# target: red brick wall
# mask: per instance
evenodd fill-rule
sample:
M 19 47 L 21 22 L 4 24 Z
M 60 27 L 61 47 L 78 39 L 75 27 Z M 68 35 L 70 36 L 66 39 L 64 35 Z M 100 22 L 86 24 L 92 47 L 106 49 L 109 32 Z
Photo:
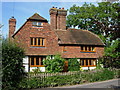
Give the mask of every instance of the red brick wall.
M 14 38 L 16 39 L 18 43 L 20 43 L 22 47 L 24 47 L 26 55 L 51 55 L 59 52 L 58 51 L 59 48 L 57 43 L 58 39 L 56 36 L 55 32 L 50 30 L 50 25 L 48 23 L 44 23 L 43 28 L 32 27 L 32 23 L 29 21 L 28 21 L 15 36 Z M 30 42 L 30 37 L 42 37 L 46 39 L 46 46 L 44 47 L 31 47 Z
M 63 51 L 63 45 L 62 47 L 61 45 L 60 50 L 62 53 L 62 57 L 65 58 L 98 58 L 102 56 L 104 51 L 104 48 L 102 47 L 96 47 L 96 52 L 90 53 L 89 52 L 87 53 L 79 51 L 81 50 L 81 47 L 79 46 L 66 46 L 66 50 L 68 51 L 64 52 Z

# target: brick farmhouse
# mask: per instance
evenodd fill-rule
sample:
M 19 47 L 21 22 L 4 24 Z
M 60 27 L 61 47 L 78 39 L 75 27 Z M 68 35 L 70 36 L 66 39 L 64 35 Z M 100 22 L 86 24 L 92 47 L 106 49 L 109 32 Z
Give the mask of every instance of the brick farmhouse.
M 54 55 L 59 54 L 64 58 L 66 59 L 66 63 L 65 65 L 67 70 L 67 60 L 71 58 L 77 58 L 80 63 L 80 66 L 84 69 L 92 69 L 96 68 L 96 65 L 99 57 L 102 57 L 104 52 L 104 45 L 100 38 L 95 34 L 87 30 L 74 29 L 70 28 L 66 28 L 66 20 L 67 10 L 64 10 L 64 8 L 60 9 L 54 8 L 55 7 L 49 9 L 50 16 L 50 25 L 47 20 L 38 14 L 36 12 L 34 15 L 27 19 L 25 23 L 16 31 L 15 32 L 16 23 L 16 19 L 13 17 L 9 19 L 9 38 L 16 41 L 19 45 L 25 49 L 25 53 L 26 57 L 24 58 L 23 59 L 23 63 L 26 72 L 32 71 L 32 69 L 38 68 L 43 72 L 45 71 L 45 67 L 43 64 L 43 60 L 49 55 Z

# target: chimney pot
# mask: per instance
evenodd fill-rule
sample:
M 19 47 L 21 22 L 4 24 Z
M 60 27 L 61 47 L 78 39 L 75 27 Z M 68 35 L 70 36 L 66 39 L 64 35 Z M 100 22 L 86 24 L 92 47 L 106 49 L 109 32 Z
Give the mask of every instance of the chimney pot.
M 14 18 L 14 16 L 11 17 Z
M 64 9 L 64 8 L 65 7 L 61 8 Z
M 55 6 L 51 7 L 54 8 L 54 7 Z
M 59 9 L 61 9 L 60 7 Z

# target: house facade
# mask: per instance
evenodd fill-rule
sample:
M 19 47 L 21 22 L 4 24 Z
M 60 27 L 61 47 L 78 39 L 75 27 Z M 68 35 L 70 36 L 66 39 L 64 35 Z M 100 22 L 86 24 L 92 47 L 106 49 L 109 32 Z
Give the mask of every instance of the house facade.
M 32 71 L 32 69 L 38 68 L 43 72 L 45 71 L 45 67 L 43 64 L 43 60 L 49 55 L 54 55 L 59 54 L 64 58 L 66 59 L 66 63 L 69 58 L 77 58 L 80 63 L 80 67 L 81 65 L 83 69 L 92 69 L 96 68 L 96 66 L 98 58 L 103 56 L 104 50 L 104 45 L 100 38 L 98 36 L 91 32 L 87 30 L 73 29 L 69 28 L 68 30 L 66 27 L 66 20 L 67 10 L 64 10 L 64 8 L 60 9 L 54 8 L 55 7 L 49 9 L 50 16 L 50 25 L 47 20 L 38 14 L 36 12 L 34 15 L 27 19 L 25 23 L 15 32 L 16 23 L 16 19 L 13 17 L 9 19 L 9 38 L 17 42 L 22 47 L 25 49 L 25 53 L 26 57 L 24 58 L 23 59 L 23 63 L 26 72 Z

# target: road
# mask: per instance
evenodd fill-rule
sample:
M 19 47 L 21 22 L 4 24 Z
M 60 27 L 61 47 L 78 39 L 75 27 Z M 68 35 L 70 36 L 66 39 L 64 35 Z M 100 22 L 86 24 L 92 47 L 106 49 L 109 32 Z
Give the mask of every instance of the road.
M 91 88 L 91 90 L 95 90 L 95 88 L 98 88 L 99 89 L 99 88 L 102 88 L 102 90 L 106 90 L 108 88 L 109 90 L 110 88 L 113 90 L 115 89 L 116 90 L 120 89 L 120 79 L 112 79 L 113 80 L 99 81 L 99 82 L 94 82 L 94 83 L 86 83 L 86 84 L 72 85 L 72 86 L 61 86 L 61 87 L 54 87 L 54 88 L 41 88 L 41 89 L 31 89 L 31 90 L 82 90 L 83 88 L 86 88 L 85 90 L 88 88 L 90 89 Z M 70 88 L 71 88 L 71 89 Z M 80 89 L 81 88 L 81 89 Z M 105 89 L 106 88 L 106 89 Z M 112 88 L 113 88 L 113 89 Z M 101 90 L 101 89 L 100 90 Z
M 58 88 L 120 88 L 120 79 L 114 79 L 105 81 L 98 82 L 90 83 L 78 85 L 69 86 L 57 87 Z

